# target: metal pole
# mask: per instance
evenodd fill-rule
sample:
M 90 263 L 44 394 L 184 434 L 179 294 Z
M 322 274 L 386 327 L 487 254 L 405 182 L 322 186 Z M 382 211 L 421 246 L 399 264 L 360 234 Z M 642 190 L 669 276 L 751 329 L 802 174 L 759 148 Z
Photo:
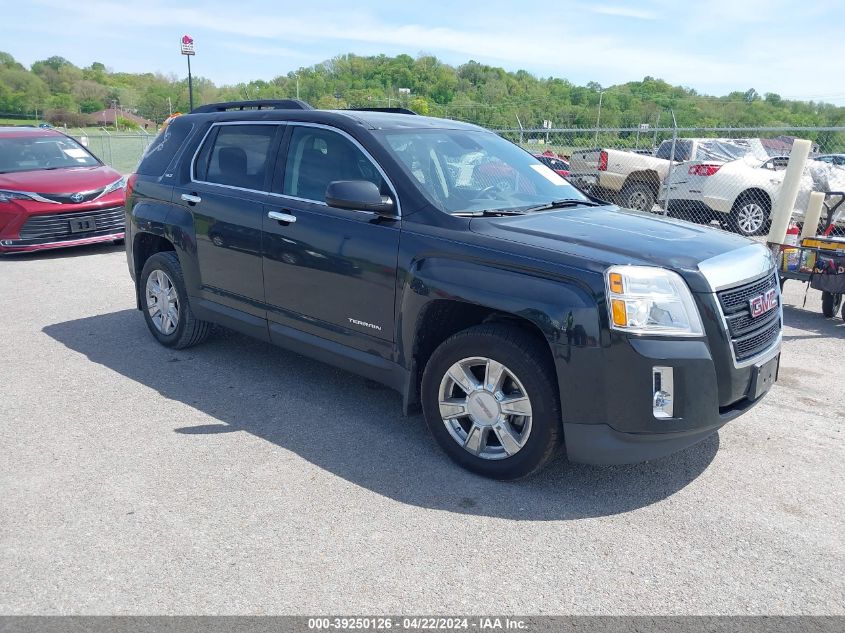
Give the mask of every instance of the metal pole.
M 594 142 L 597 147 L 598 145 L 598 138 L 600 121 L 603 93 L 605 91 L 600 91 L 600 97 L 598 107 L 598 112 L 596 125 L 595 140 Z
M 188 70 L 189 92 L 189 104 L 191 112 L 194 108 L 193 94 L 192 85 L 192 81 L 191 66 L 190 61 L 191 55 L 186 55 L 187 59 Z
M 658 134 L 657 129 L 659 126 L 659 122 L 661 114 L 659 110 L 656 117 L 654 136 L 653 139 L 653 147 L 656 148 L 657 146 L 657 138 Z
M 296 76 L 296 99 L 299 100 L 300 98 L 300 94 L 299 77 L 297 73 Z
M 670 163 L 665 185 L 666 189 L 666 193 L 664 215 L 667 215 L 669 210 L 671 194 L 671 186 L 674 163 L 677 138 L 677 120 L 672 109 L 671 112 L 673 123 L 673 135 L 670 156 Z

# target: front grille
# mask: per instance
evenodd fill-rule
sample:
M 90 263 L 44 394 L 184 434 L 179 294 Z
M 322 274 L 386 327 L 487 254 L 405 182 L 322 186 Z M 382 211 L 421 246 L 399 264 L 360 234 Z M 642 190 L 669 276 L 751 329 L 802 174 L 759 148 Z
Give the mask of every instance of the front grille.
M 88 236 L 101 234 L 120 233 L 124 228 L 124 212 L 123 207 L 109 208 L 75 212 L 34 215 L 27 220 L 20 231 L 20 238 L 26 240 L 57 240 L 71 238 L 83 238 Z M 95 228 L 85 232 L 71 232 L 71 219 L 94 219 Z
M 56 194 L 50 193 L 38 193 L 39 196 L 58 203 L 67 204 L 78 204 L 94 200 L 102 194 L 105 188 L 105 187 L 93 191 L 79 192 L 83 198 L 74 200 L 72 197 L 78 194 L 76 192 Z
M 769 347 L 775 342 L 781 329 L 781 325 L 779 316 L 769 326 L 765 327 L 760 331 L 742 337 L 733 341 L 734 348 L 737 360 L 740 361 L 750 358 Z
M 777 276 L 774 272 L 765 278 L 745 285 L 719 292 L 717 296 L 726 320 L 735 359 L 739 362 L 753 357 L 769 348 L 777 339 L 782 327 L 779 308 L 772 310 L 756 317 L 751 316 L 749 300 L 779 286 Z

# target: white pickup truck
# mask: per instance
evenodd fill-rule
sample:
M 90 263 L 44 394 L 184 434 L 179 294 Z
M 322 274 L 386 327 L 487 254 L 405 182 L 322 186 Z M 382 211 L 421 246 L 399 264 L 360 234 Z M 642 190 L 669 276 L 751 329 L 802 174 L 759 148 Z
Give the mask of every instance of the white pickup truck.
M 691 139 L 685 138 L 674 141 L 674 154 L 672 140 L 663 141 L 656 151 L 654 156 L 644 155 L 631 151 L 606 148 L 599 148 L 576 151 L 571 154 L 569 180 L 579 188 L 599 198 L 617 203 L 625 207 L 643 211 L 652 211 L 672 165 L 693 160 L 733 160 L 751 151 L 749 141 L 741 139 Z

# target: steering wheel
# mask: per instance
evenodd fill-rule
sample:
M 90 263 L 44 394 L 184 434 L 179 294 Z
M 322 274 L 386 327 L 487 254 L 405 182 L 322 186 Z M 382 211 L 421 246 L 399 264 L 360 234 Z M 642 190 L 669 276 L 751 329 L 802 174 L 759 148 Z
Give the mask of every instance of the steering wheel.
M 498 183 L 485 187 L 479 192 L 477 198 L 485 197 L 491 199 L 502 199 L 500 195 L 496 195 L 510 191 L 511 188 L 506 181 L 499 181 Z

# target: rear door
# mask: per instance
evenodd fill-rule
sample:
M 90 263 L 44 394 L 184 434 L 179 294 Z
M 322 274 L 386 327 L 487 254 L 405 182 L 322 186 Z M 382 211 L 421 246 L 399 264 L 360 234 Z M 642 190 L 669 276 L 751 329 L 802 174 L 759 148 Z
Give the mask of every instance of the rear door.
M 336 129 L 314 124 L 290 124 L 289 139 L 277 162 L 280 170 L 277 186 L 267 205 L 264 215 L 263 268 L 271 336 L 287 326 L 369 352 L 376 350 L 387 357 L 394 337 L 394 307 L 400 225 L 400 220 L 383 218 L 373 213 L 331 208 L 325 202 L 325 189 L 330 182 L 340 180 L 369 180 L 380 186 L 383 194 L 392 196 L 398 208 L 395 191 L 370 155 L 350 136 Z M 288 215 L 292 221 L 279 221 L 276 214 Z
M 283 126 L 277 122 L 219 123 L 211 127 L 194 158 L 190 183 L 174 192 L 174 201 L 190 210 L 193 216 L 196 239 L 196 249 L 201 281 L 201 295 L 206 299 L 261 317 L 265 317 L 262 263 L 262 220 L 272 177 L 272 168 Z

